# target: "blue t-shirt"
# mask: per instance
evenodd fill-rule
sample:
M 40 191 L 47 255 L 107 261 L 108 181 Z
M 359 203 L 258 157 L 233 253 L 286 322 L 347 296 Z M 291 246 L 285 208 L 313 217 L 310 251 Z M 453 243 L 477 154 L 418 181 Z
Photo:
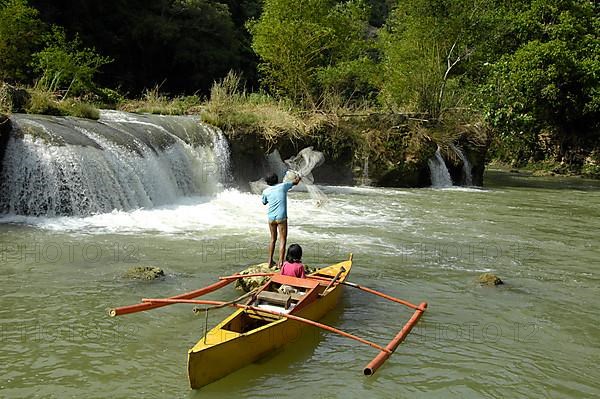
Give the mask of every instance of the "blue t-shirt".
M 269 221 L 282 220 L 287 218 L 287 193 L 293 186 L 293 182 L 286 182 L 267 187 L 262 194 L 262 202 L 264 205 L 269 204 L 268 211 L 268 217 Z

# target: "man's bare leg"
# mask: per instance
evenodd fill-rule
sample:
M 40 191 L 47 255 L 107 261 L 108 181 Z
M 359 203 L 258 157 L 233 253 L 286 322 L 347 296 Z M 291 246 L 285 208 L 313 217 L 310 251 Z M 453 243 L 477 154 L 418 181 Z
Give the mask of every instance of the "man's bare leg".
M 268 266 L 270 267 L 273 263 L 273 259 L 276 241 L 277 241 L 278 231 L 277 233 L 278 228 L 278 224 L 277 223 L 273 221 L 272 223 L 270 220 L 269 225 L 270 235 L 271 237 L 269 247 L 269 253 Z
M 287 238 L 287 230 L 288 226 L 287 224 L 287 220 L 285 220 L 277 225 L 280 237 L 280 241 L 279 262 L 278 264 L 280 268 L 281 268 L 285 259 L 285 255 Z

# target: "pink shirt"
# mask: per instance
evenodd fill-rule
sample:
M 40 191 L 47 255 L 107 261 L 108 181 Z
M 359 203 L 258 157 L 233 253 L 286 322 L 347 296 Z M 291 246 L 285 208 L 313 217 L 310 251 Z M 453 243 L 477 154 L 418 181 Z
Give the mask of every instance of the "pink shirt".
M 304 265 L 301 263 L 290 263 L 286 261 L 285 261 L 281 269 L 281 275 L 285 275 L 300 278 L 305 278 L 305 274 Z

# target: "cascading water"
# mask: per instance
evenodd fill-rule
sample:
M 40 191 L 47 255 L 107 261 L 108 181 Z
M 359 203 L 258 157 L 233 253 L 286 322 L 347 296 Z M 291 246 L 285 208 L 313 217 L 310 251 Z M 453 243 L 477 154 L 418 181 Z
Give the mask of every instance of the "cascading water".
M 441 155 L 440 148 L 438 147 L 435 153 L 434 157 L 428 160 L 428 164 L 430 169 L 430 176 L 432 184 L 432 187 L 449 187 L 453 185 L 451 177 L 449 172 L 443 159 Z
M 457 155 L 462 162 L 463 178 L 464 185 L 469 186 L 473 186 L 472 173 L 472 168 L 470 163 L 468 159 L 460 147 L 451 144 L 450 146 Z
M 62 215 L 84 216 L 116 210 L 128 210 L 171 203 L 181 196 L 215 193 L 221 184 L 230 181 L 228 144 L 220 130 L 201 124 L 192 117 L 165 117 L 149 115 L 137 115 L 105 110 L 98 122 L 80 119 L 16 114 L 11 117 L 13 128 L 7 147 L 0 177 L 0 213 L 53 216 Z
M 363 160 L 362 176 L 359 178 L 357 180 L 359 186 L 370 186 L 371 184 L 371 180 L 369 176 L 369 155 L 366 155 Z

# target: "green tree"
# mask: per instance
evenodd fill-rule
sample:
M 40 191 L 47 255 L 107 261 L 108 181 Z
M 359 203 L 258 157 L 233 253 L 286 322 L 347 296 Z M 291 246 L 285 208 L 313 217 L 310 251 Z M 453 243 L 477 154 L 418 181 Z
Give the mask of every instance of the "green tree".
M 50 91 L 65 90 L 63 98 L 65 98 L 70 94 L 79 94 L 91 91 L 94 87 L 93 77 L 103 65 L 112 61 L 108 58 L 98 55 L 94 49 L 83 47 L 81 40 L 77 37 L 70 41 L 66 37 L 64 29 L 54 26 L 46 38 L 46 47 L 33 56 L 33 63 L 36 69 L 41 75 L 38 83 L 41 87 Z
M 383 104 L 389 107 L 428 113 L 434 118 L 440 118 L 444 109 L 458 105 L 464 93 L 465 81 L 470 69 L 468 65 L 487 56 L 485 42 L 490 39 L 497 3 L 493 0 L 411 0 L 399 2 L 398 6 L 392 13 L 380 35 L 379 43 L 383 54 L 381 79 L 379 85 L 381 90 L 380 97 Z
M 301 104 L 314 104 L 327 85 L 340 79 L 345 70 L 351 74 L 355 72 L 350 66 L 365 56 L 366 47 L 365 42 L 368 24 L 369 10 L 362 0 L 353 0 L 338 3 L 332 0 L 266 0 L 263 5 L 263 12 L 260 19 L 251 21 L 248 26 L 253 38 L 252 47 L 262 60 L 259 68 L 264 84 L 274 93 L 288 97 Z
M 29 65 L 32 53 L 39 48 L 41 32 L 43 31 L 44 25 L 39 18 L 37 10 L 29 6 L 26 0 L 7 0 L 0 3 L 0 79 L 14 81 L 23 80 L 30 76 Z
M 581 162 L 572 158 L 571 149 L 597 145 L 600 127 L 600 7 L 594 2 L 579 0 L 535 0 L 519 9 L 515 9 L 509 14 L 507 36 L 518 40 L 514 50 L 506 53 L 489 66 L 491 71 L 489 82 L 483 87 L 484 99 L 488 118 L 498 133 L 498 155 L 508 160 L 524 162 L 531 158 L 538 159 L 549 155 L 543 145 L 540 135 L 549 136 L 559 145 L 558 161 Z

